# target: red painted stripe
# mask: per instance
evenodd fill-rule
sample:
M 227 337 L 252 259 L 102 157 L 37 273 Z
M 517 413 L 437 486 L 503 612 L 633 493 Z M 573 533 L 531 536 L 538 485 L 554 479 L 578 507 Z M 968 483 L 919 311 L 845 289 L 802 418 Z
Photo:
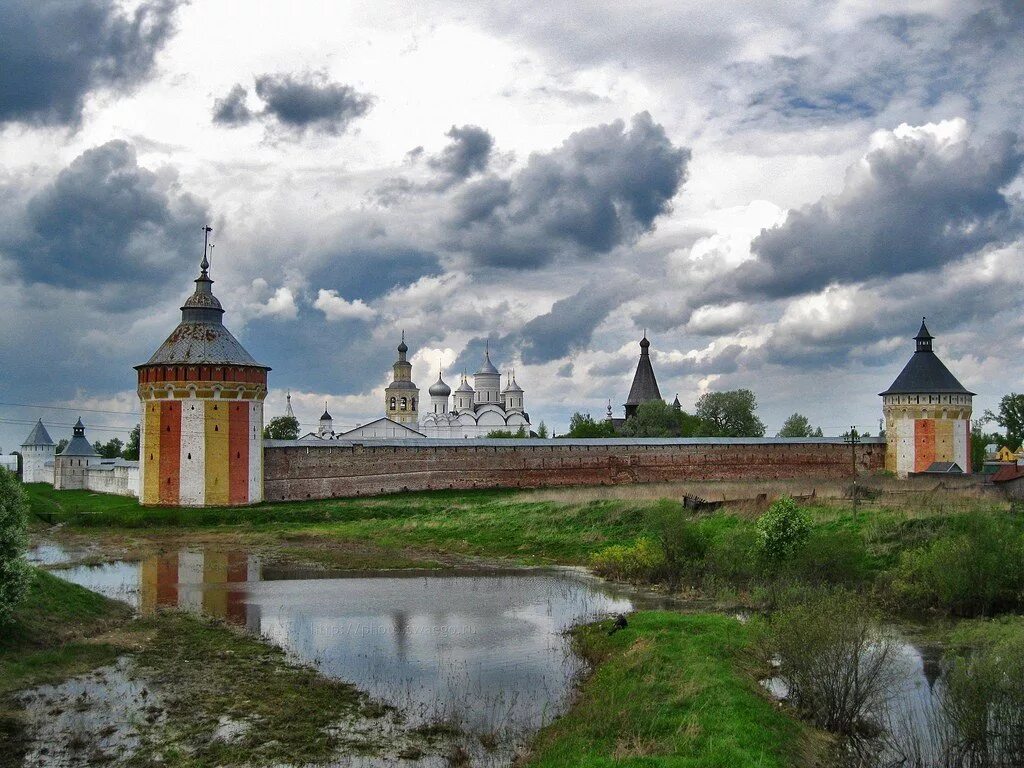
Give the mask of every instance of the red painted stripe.
M 249 404 L 245 402 L 238 402 L 230 404 L 229 417 L 229 504 L 243 504 L 248 502 L 249 442 L 248 437 L 249 415 Z
M 936 459 L 936 441 L 935 422 L 930 419 L 916 419 L 915 424 L 915 453 L 914 472 L 926 471 Z
M 179 503 L 180 475 L 181 413 L 181 401 L 161 401 L 160 408 L 159 500 L 161 504 L 173 505 Z

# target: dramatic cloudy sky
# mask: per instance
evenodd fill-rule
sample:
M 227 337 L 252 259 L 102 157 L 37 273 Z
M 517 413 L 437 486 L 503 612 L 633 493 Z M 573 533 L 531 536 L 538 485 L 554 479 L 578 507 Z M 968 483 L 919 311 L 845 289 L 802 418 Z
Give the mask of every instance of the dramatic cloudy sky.
M 310 2 L 7 0 L 0 10 L 0 447 L 10 452 L 42 415 L 57 439 L 80 412 L 99 439 L 122 433 L 135 421 L 134 373 L 174 326 L 201 254 L 201 225 L 213 225 L 215 290 L 227 308 L 226 322 L 256 358 L 273 367 L 267 415 L 281 414 L 288 388 L 301 421 L 313 426 L 326 398 L 338 424 L 353 425 L 379 415 L 401 329 L 405 330 L 420 388 L 435 381 L 439 362 L 449 383 L 478 366 L 486 340 L 500 369 L 515 368 L 534 421 L 562 430 L 575 409 L 601 414 L 609 398 L 619 414 L 646 327 L 662 392 L 689 407 L 705 390 L 751 387 L 771 434 L 796 410 L 834 435 L 850 424 L 877 431 L 881 392 L 906 362 L 921 315 L 927 315 L 941 355 L 985 408 L 1024 383 L 1021 262 L 1024 255 L 1024 88 L 1024 4 L 1019 0 L 868 0 L 645 3 L 643 12 L 623 3 Z

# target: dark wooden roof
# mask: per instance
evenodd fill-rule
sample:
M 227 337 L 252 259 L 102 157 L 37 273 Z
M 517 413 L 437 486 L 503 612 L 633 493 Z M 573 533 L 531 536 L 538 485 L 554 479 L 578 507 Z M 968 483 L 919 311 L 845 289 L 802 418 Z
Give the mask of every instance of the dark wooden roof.
M 650 343 L 645 336 L 640 343 L 641 353 L 631 387 L 625 405 L 638 405 L 645 402 L 662 399 L 649 355 Z
M 889 388 L 878 394 L 882 396 L 894 394 L 960 394 L 975 395 L 963 386 L 934 353 L 931 343 L 933 338 L 922 321 L 921 329 L 915 339 L 918 345 L 914 354 Z

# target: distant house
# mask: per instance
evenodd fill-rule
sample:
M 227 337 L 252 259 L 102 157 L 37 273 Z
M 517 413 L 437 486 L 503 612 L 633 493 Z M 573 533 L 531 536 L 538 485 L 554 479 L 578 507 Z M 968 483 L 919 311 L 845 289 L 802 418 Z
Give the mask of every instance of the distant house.
M 1009 499 L 1024 499 L 1024 466 L 1020 466 L 1016 464 L 1001 466 L 992 476 L 992 481 Z
M 1018 458 L 1018 453 L 1013 451 L 1008 446 L 1002 446 L 997 450 L 995 459 L 1000 462 L 1009 462 L 1016 463 Z

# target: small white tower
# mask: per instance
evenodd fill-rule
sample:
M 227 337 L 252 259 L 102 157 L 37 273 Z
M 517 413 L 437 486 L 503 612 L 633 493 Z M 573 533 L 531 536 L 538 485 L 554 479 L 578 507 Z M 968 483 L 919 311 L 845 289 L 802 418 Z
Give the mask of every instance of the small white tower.
M 444 414 L 448 412 L 449 404 L 449 400 L 452 390 L 443 380 L 440 368 L 438 381 L 429 387 L 428 391 L 431 401 L 431 412 L 435 414 Z
M 524 412 L 524 392 L 515 379 L 514 371 L 510 374 L 508 383 L 505 389 L 502 393 L 503 404 L 506 411 L 513 411 Z
M 323 438 L 328 438 L 334 436 L 333 421 L 331 416 L 327 409 L 327 403 L 325 400 L 325 410 L 319 421 L 318 435 Z
M 46 467 L 46 462 L 52 462 L 55 457 L 55 445 L 40 419 L 21 445 L 22 462 L 22 482 L 27 483 L 45 482 L 52 484 L 54 480 L 53 465 Z
M 475 403 L 479 405 L 501 403 L 500 390 L 500 373 L 491 362 L 489 356 L 489 341 L 485 351 L 485 357 L 480 370 L 474 374 Z
M 464 373 L 461 378 L 460 386 L 455 390 L 455 401 L 454 412 L 473 411 L 475 393 L 473 387 L 469 384 L 468 379 Z

